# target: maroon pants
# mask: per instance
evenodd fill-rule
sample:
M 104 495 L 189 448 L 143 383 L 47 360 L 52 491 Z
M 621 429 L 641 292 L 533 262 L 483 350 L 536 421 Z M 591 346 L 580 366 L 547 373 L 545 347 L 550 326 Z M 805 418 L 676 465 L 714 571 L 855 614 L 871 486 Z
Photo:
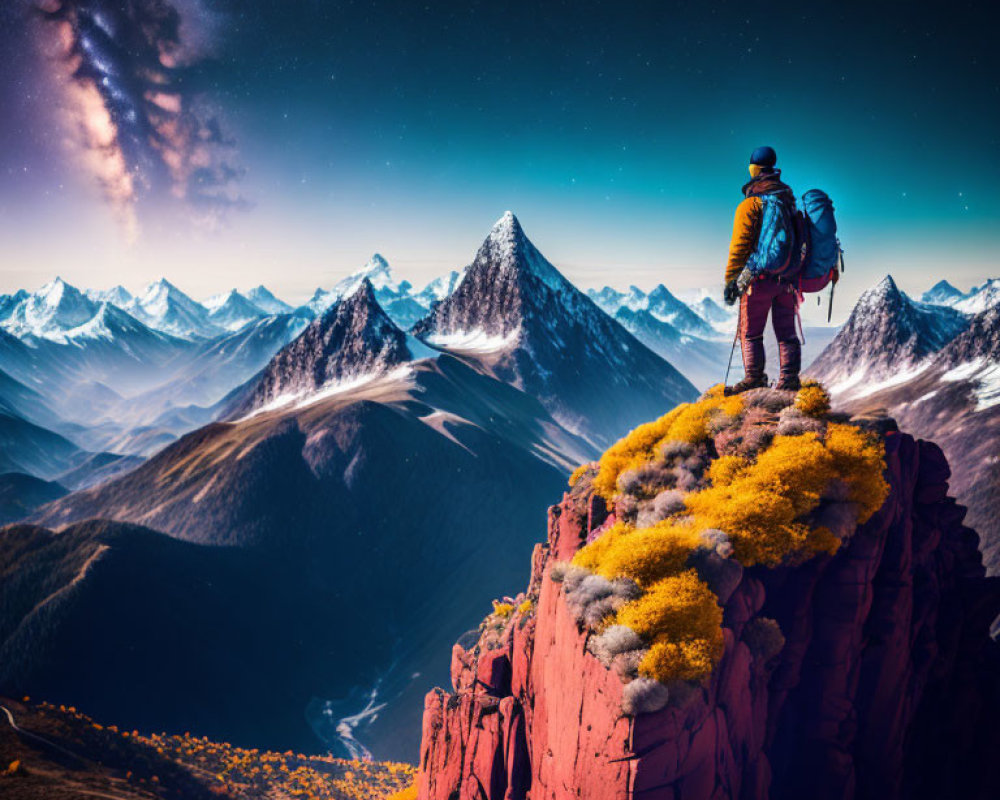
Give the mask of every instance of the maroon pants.
M 801 348 L 795 326 L 798 297 L 792 285 L 769 278 L 758 278 L 753 281 L 741 298 L 740 315 L 740 334 L 745 371 L 748 377 L 763 377 L 765 366 L 764 333 L 769 313 L 779 346 L 781 377 L 797 376 L 800 370 Z

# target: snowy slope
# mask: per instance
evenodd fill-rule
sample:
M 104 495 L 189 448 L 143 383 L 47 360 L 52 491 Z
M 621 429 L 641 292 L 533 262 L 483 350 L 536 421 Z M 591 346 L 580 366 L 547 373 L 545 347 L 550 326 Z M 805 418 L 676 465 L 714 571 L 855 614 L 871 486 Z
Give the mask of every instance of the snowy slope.
M 975 287 L 961 299 L 953 303 L 952 307 L 967 314 L 975 315 L 1000 305 L 1000 279 L 992 278 L 980 287 Z
M 239 293 L 235 288 L 228 292 L 210 299 L 203 304 L 209 309 L 208 318 L 210 322 L 228 332 L 234 332 L 268 315 L 269 314 Z
M 94 302 L 99 304 L 105 302 L 110 303 L 122 309 L 126 308 L 130 302 L 134 299 L 132 294 L 122 286 L 119 285 L 106 290 L 100 290 L 88 289 L 84 290 L 85 295 Z
M 9 314 L 2 324 L 6 330 L 18 337 L 30 336 L 57 341 L 64 341 L 66 332 L 87 322 L 96 314 L 99 306 L 80 291 L 58 277 L 35 292 L 26 295 L 12 307 Z
M 920 300 L 924 303 L 939 305 L 951 305 L 956 302 L 965 298 L 965 294 L 951 284 L 946 280 L 941 280 L 930 289 L 922 294 Z
M 418 293 L 413 295 L 413 299 L 428 309 L 435 302 L 441 301 L 453 293 L 462 279 L 467 268 L 460 271 L 454 269 L 446 275 L 438 277 L 430 282 Z
M 410 296 L 412 285 L 407 281 L 397 281 L 388 262 L 382 255 L 375 253 L 365 265 L 337 283 L 328 291 L 317 289 L 313 296 L 306 305 L 316 314 L 320 314 L 342 298 L 353 294 L 364 281 L 368 281 L 374 291 L 376 297 L 383 306 L 391 301 Z
M 148 286 L 140 295 L 131 302 L 126 310 L 149 327 L 183 339 L 207 339 L 221 334 L 224 330 L 210 321 L 208 310 L 185 294 L 163 277 Z
M 244 293 L 245 298 L 268 314 L 278 314 L 289 313 L 293 310 L 291 306 L 278 298 L 269 290 L 264 285 L 260 285 Z

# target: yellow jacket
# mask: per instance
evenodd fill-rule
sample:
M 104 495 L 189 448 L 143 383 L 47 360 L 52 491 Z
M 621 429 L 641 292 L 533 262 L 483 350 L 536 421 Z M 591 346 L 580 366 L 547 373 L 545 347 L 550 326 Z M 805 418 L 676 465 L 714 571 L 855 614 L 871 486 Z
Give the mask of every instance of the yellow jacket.
M 736 279 L 757 245 L 761 225 L 763 204 L 760 196 L 749 196 L 740 202 L 736 210 L 727 266 L 726 265 L 724 284 Z

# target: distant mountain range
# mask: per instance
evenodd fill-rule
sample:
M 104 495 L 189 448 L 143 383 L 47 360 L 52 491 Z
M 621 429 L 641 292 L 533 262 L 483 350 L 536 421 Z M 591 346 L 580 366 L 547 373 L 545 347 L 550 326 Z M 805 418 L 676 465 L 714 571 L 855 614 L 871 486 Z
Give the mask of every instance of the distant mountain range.
M 178 539 L 246 560 L 251 553 L 276 567 L 253 581 L 264 594 L 282 593 L 293 580 L 298 615 L 312 619 L 317 602 L 330 608 L 329 632 L 308 642 L 302 663 L 325 663 L 324 675 L 296 674 L 294 689 L 300 700 L 266 712 L 289 746 L 305 748 L 315 735 L 304 723 L 302 691 L 314 694 L 308 720 L 335 747 L 339 719 L 357 718 L 351 747 L 412 758 L 422 694 L 448 672 L 439 656 L 511 582 L 530 553 L 534 535 L 530 521 L 564 485 L 568 472 L 629 428 L 697 394 L 693 386 L 568 283 L 528 240 L 513 215 L 506 215 L 492 230 L 463 278 L 446 280 L 431 313 L 407 333 L 394 322 L 377 299 L 381 287 L 387 304 L 399 299 L 400 285 L 385 280 L 386 268 L 374 260 L 359 278 L 336 289 L 337 298 L 218 407 L 217 419 L 188 433 L 127 473 L 48 502 L 32 518 L 46 527 L 63 527 L 96 517 L 143 525 Z M 211 708 L 213 731 L 234 740 L 248 736 L 242 711 L 253 699 L 251 687 L 236 682 Z M 101 682 L 84 692 L 89 707 L 121 709 L 127 702 L 113 682 Z M 181 644 L 211 686 L 231 681 L 231 668 Z M 68 627 L 54 622 L 47 652 L 72 653 Z M 373 692 L 388 705 L 376 714 L 364 712 Z M 168 712 L 160 707 L 141 711 L 149 724 Z M 405 675 L 392 667 L 405 655 Z M 98 582 L 102 573 L 95 569 L 85 582 Z M 182 713 L 175 696 L 169 714 Z M 36 674 L 29 663 L 18 675 Z

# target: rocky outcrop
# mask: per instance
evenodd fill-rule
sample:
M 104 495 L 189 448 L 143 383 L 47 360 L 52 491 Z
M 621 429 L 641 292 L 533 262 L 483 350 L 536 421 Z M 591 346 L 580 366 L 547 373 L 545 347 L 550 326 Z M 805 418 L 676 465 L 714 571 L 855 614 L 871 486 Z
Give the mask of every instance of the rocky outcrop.
M 587 800 L 742 798 L 983 798 L 1000 796 L 1000 772 L 992 766 L 998 743 L 996 716 L 1000 708 L 1000 660 L 987 632 L 1000 607 L 997 580 L 985 578 L 974 531 L 962 525 L 966 510 L 948 496 L 949 468 L 938 446 L 895 431 L 884 433 L 890 495 L 881 510 L 857 531 L 835 556 L 818 556 L 796 567 L 748 568 L 724 605 L 725 652 L 710 680 L 688 697 L 677 696 L 662 710 L 632 717 L 621 714 L 623 683 L 587 651 L 587 632 L 580 629 L 549 569 L 554 562 L 570 559 L 596 528 L 609 522 L 604 503 L 579 485 L 550 511 L 548 544 L 536 546 L 526 598 L 504 623 L 484 626 L 477 641 L 455 644 L 452 656 L 452 693 L 436 690 L 426 695 L 418 795 L 421 800 L 559 800 L 578 797 Z M 776 620 L 784 637 L 783 645 L 768 620 Z

